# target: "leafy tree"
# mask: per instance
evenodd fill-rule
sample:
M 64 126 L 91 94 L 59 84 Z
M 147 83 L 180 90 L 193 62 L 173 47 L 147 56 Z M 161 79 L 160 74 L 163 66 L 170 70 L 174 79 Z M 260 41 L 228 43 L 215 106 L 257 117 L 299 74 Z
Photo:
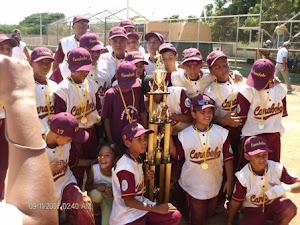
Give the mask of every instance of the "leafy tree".
M 188 17 L 186 21 L 189 22 L 197 22 L 198 20 L 197 16 L 191 15 L 189 16 Z
M 207 16 L 220 16 L 227 15 L 250 14 L 260 14 L 260 4 L 261 0 L 214 0 L 214 8 L 209 4 L 204 7 Z M 299 12 L 300 4 L 300 0 L 262 0 L 262 21 L 266 21 L 287 20 Z M 208 18 L 206 21 L 212 29 L 212 37 L 214 41 L 234 41 L 236 36 L 237 19 L 230 18 L 226 18 L 218 19 L 219 18 L 211 19 Z M 240 26 L 251 27 L 259 27 L 259 17 L 240 17 L 239 24 Z M 248 41 L 250 30 L 239 30 L 239 41 L 246 42 Z M 277 24 L 269 24 L 261 24 L 262 28 L 272 35 L 273 32 Z M 253 35 L 252 40 L 258 40 L 258 32 L 253 31 L 252 34 Z M 297 24 L 296 23 L 292 26 L 296 28 Z M 204 12 L 202 11 L 202 16 L 204 16 Z
M 23 34 L 39 34 L 40 32 L 40 13 L 36 13 L 31 15 L 27 17 L 17 25 L 0 25 L 0 32 L 3 33 L 7 33 L 7 34 L 11 33 L 12 29 L 17 28 L 21 30 Z M 41 13 L 42 21 L 42 33 L 45 34 L 46 32 L 46 27 L 47 25 L 60 19 L 64 19 L 65 15 L 62 13 Z
M 170 23 L 175 22 L 180 22 L 184 21 L 179 19 L 179 15 L 177 14 L 175 15 L 170 16 L 172 17 L 165 17 L 163 18 L 163 22 L 172 22 Z

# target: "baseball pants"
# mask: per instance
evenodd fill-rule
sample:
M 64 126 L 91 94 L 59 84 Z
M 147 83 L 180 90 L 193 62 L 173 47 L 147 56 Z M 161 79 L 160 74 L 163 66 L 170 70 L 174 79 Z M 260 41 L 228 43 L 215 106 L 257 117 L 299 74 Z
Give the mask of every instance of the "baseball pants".
M 288 225 L 289 223 L 293 218 L 296 214 L 297 210 L 297 208 L 293 202 L 289 199 L 285 198 L 279 198 L 275 200 L 270 204 L 265 206 L 265 210 L 266 211 L 262 212 L 262 207 L 247 207 L 243 209 L 242 210 L 242 217 L 239 223 L 239 225 L 264 225 L 265 221 L 267 220 L 271 220 L 273 221 L 273 225 Z

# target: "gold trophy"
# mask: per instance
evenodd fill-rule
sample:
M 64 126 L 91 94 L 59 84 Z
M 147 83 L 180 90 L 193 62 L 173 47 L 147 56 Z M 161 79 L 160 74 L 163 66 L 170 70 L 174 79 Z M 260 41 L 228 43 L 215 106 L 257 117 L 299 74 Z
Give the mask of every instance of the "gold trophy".
M 157 90 L 155 92 L 159 93 L 164 92 L 166 90 L 165 85 L 165 80 L 167 73 L 162 59 L 162 55 L 157 52 L 156 57 L 155 55 L 156 61 L 155 65 L 156 69 L 153 72 L 153 78 L 154 82 L 157 86 Z M 163 87 L 163 91 L 161 89 L 162 85 Z M 153 91 L 153 88 L 152 89 Z

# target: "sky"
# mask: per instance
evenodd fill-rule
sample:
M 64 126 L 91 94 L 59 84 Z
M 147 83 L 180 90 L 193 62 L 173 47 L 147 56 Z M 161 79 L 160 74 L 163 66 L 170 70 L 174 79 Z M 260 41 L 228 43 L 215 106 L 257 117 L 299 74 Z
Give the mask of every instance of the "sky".
M 104 10 L 112 11 L 113 10 L 120 10 L 127 7 L 127 0 L 85 0 L 81 1 L 77 0 L 69 1 L 71 0 L 53 0 L 49 1 L 43 0 L 22 0 L 17 1 L 6 1 L 5 5 L 2 9 L 0 15 L 0 24 L 17 24 L 32 14 L 45 12 L 52 13 L 64 13 L 67 18 L 76 15 L 83 15 L 88 13 L 95 14 Z M 179 14 L 181 18 L 185 18 L 191 15 L 200 16 L 203 8 L 205 5 L 213 2 L 213 0 L 186 0 L 182 1 L 168 0 L 129 0 L 129 7 L 150 20 L 159 20 L 174 15 Z M 129 11 L 129 17 L 135 16 L 135 12 Z M 126 10 L 122 12 L 124 18 L 126 18 Z

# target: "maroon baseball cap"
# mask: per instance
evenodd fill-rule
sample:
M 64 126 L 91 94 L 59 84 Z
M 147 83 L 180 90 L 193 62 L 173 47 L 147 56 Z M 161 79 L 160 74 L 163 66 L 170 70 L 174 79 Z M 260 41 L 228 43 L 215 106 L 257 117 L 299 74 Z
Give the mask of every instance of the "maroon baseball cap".
M 109 39 L 112 39 L 116 37 L 123 37 L 127 39 L 128 39 L 125 28 L 124 27 L 116 26 L 118 27 L 114 27 L 110 29 L 109 34 Z
M 133 138 L 141 136 L 141 135 L 147 133 L 145 134 L 150 134 L 154 132 L 154 131 L 149 129 L 145 129 L 142 125 L 136 122 L 133 122 L 133 123 L 126 125 L 122 130 L 122 135 L 123 141 L 132 139 Z
M 12 32 L 12 34 L 17 34 L 21 35 L 21 33 L 22 35 L 21 30 L 17 29 L 13 29 Z
M 269 81 L 274 75 L 275 69 L 274 65 L 270 60 L 266 59 L 258 59 L 253 65 L 250 73 L 247 79 L 246 84 L 258 90 L 265 88 Z
M 135 39 L 135 40 L 139 41 L 139 35 L 137 33 L 133 32 L 129 33 L 127 33 L 127 37 L 131 39 Z
M 201 52 L 196 48 L 187 48 L 189 49 L 185 49 L 182 53 L 182 63 L 180 64 L 183 64 L 189 61 L 201 61 L 203 60 Z
M 56 135 L 71 137 L 74 141 L 79 143 L 83 143 L 87 141 L 89 137 L 89 133 L 84 130 L 79 128 L 77 119 L 72 115 L 70 113 L 62 112 L 53 116 L 50 120 L 50 128 L 51 132 L 58 134 Z
M 196 111 L 204 110 L 205 108 L 214 107 L 214 103 L 213 102 L 208 96 L 199 94 L 198 96 L 192 98 L 191 103 L 193 107 L 193 110 Z
M 224 52 L 219 50 L 214 50 L 216 51 L 212 51 L 208 56 L 207 55 L 206 62 L 209 68 L 212 67 L 214 63 L 215 63 L 217 59 L 224 57 L 224 58 L 228 58 L 228 57 Z
M 83 37 L 80 38 L 79 45 L 81 47 L 86 48 L 92 51 L 101 51 L 104 47 L 101 45 L 100 38 L 97 34 L 92 33 L 88 33 L 81 36 Z
M 252 156 L 262 152 L 272 152 L 269 148 L 265 139 L 261 137 L 257 136 L 252 136 L 247 139 L 244 144 L 244 148 L 245 152 Z
M 13 39 L 8 37 L 4 34 L 0 34 L 0 43 L 5 42 L 7 42 L 13 47 L 17 46 L 19 44 L 16 42 L 17 41 Z
M 147 66 L 148 64 L 148 62 L 144 60 L 144 57 L 142 53 L 138 51 L 131 51 L 130 53 L 129 51 L 125 58 L 125 61 L 127 61 L 131 62 L 135 64 L 139 62 L 142 62 L 146 64 Z
M 140 86 L 140 84 L 137 78 L 136 71 L 136 67 L 132 62 L 124 61 L 118 65 L 115 76 L 119 86 L 123 89 L 138 87 Z
M 120 27 L 129 28 L 135 28 L 133 21 L 129 20 L 122 20 L 119 24 L 118 26 Z
M 155 32 L 150 32 L 145 35 L 145 40 L 147 41 L 152 37 L 157 37 L 162 45 L 165 41 L 164 36 L 162 34 Z
M 54 61 L 53 53 L 49 48 L 43 47 L 37 47 L 35 48 L 34 48 L 31 54 L 31 61 L 33 62 L 37 62 L 43 59 L 52 59 L 50 60 Z
M 73 20 L 73 26 L 76 22 L 83 21 L 89 23 L 89 19 L 84 16 L 80 15 L 78 15 L 74 17 Z
M 71 71 L 73 73 L 77 71 L 90 71 L 92 64 L 91 56 L 90 53 L 85 49 L 80 47 L 72 50 L 68 53 L 68 60 L 69 68 Z
M 160 45 L 159 47 L 159 51 L 160 55 L 164 50 L 170 50 L 177 54 L 177 51 L 173 44 L 169 43 L 164 43 Z

